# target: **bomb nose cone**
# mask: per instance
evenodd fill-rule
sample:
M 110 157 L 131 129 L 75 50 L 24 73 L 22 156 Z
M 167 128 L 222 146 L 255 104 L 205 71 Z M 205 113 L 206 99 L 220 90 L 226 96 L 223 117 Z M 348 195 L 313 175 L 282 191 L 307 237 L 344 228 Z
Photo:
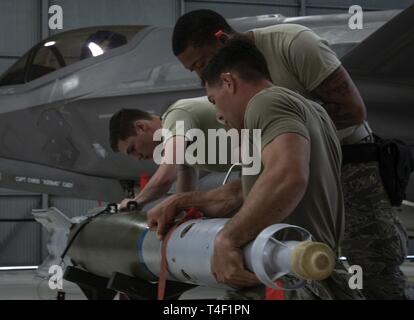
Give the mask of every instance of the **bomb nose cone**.
M 300 278 L 307 280 L 324 280 L 330 276 L 335 266 L 335 255 L 330 247 L 323 243 L 307 241 L 305 241 L 294 247 L 291 257 L 291 267 L 293 272 Z

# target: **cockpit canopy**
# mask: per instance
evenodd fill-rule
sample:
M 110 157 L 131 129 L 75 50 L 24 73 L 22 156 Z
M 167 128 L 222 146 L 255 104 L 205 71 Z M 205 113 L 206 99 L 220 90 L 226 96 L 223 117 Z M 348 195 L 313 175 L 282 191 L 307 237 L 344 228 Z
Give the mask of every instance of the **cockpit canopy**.
M 104 54 L 110 50 L 120 47 L 129 43 L 134 37 L 138 33 L 147 27 L 145 26 L 101 26 L 95 27 L 79 29 L 58 34 L 47 39 L 38 44 L 34 47 L 21 58 L 0 77 L 0 86 L 14 85 L 27 83 L 82 60 L 99 56 Z

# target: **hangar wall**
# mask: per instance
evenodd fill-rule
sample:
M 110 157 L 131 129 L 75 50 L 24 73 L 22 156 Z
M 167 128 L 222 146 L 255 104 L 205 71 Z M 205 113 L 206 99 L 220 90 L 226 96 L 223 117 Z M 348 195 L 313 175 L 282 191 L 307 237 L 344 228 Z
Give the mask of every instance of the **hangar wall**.
M 35 266 L 41 263 L 47 255 L 46 245 L 47 241 L 47 233 L 40 224 L 35 221 L 31 213 L 33 209 L 40 209 L 50 207 L 56 207 L 70 217 L 82 215 L 92 208 L 94 208 L 100 205 L 97 201 L 92 201 L 66 198 L 57 196 L 0 189 L 0 267 L 5 266 Z
M 378 0 L 251 0 L 138 0 L 0 0 L 0 73 L 3 72 L 36 43 L 54 33 L 48 29 L 48 8 L 53 5 L 60 5 L 63 10 L 63 31 L 81 27 L 97 25 L 120 24 L 151 24 L 171 26 L 182 13 L 202 8 L 208 8 L 218 11 L 227 18 L 275 13 L 279 13 L 288 16 L 345 13 L 351 5 L 357 4 L 362 6 L 364 10 L 403 9 L 413 3 L 413 0 L 400 0 L 396 1 Z M 4 190 L 0 190 L 0 266 L 21 265 L 38 265 L 42 260 L 45 254 L 45 233 L 38 224 L 32 221 L 31 214 L 32 209 L 48 206 L 55 206 L 71 217 L 85 213 L 91 208 L 97 206 L 97 202 L 64 198 L 44 195 Z
M 272 13 L 278 13 L 288 16 L 345 13 L 351 5 L 357 4 L 362 6 L 364 10 L 403 9 L 412 4 L 414 0 L 400 0 L 396 1 L 382 0 L 260 0 L 155 0 L 148 1 L 144 0 L 90 0 L 86 1 L 78 0 L 0 0 L 0 57 L 0 74 L 4 71 L 37 42 L 54 32 L 48 30 L 48 8 L 53 5 L 59 5 L 63 8 L 64 26 L 63 31 L 81 27 L 110 24 L 142 24 L 173 25 L 176 20 L 182 13 L 202 8 L 209 8 L 217 11 L 229 18 L 236 17 L 258 15 Z

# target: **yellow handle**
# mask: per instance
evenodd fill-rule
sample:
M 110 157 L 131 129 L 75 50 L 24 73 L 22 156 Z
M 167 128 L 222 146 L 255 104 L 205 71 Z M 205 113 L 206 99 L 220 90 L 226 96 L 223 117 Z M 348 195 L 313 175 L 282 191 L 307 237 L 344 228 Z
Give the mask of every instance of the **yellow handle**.
M 325 244 L 318 242 L 306 241 L 297 245 L 293 250 L 291 257 L 291 270 L 300 278 L 307 280 L 323 280 L 329 277 L 333 271 L 335 266 L 335 255 L 331 248 Z

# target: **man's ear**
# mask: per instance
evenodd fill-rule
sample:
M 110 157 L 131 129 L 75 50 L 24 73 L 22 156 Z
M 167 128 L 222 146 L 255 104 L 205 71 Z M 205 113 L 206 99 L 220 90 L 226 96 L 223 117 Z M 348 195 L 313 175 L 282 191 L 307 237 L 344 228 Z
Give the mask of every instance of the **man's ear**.
M 137 134 L 144 132 L 148 130 L 148 126 L 144 121 L 140 120 L 136 120 L 134 123 L 135 130 Z
M 222 85 L 224 89 L 230 91 L 231 93 L 235 93 L 236 88 L 236 84 L 235 79 L 231 73 L 227 72 L 228 73 L 222 73 L 220 76 L 220 77 L 222 81 Z

